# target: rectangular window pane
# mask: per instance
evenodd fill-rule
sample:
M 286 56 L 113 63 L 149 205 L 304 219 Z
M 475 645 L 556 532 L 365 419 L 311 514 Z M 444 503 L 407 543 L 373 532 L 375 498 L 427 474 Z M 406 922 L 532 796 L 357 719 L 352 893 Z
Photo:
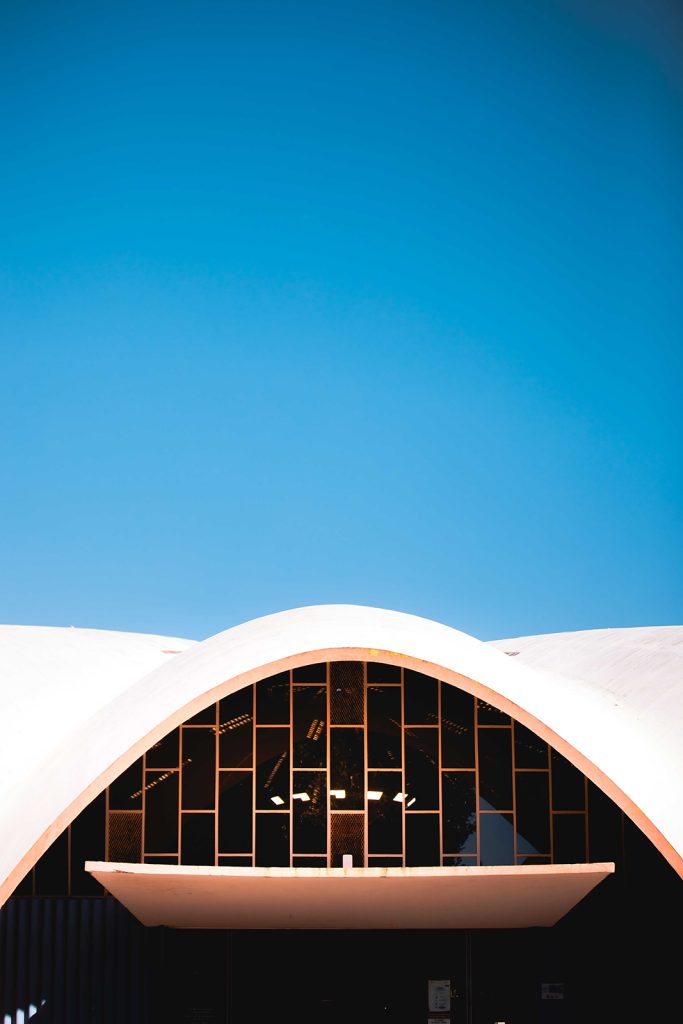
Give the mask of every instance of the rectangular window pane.
M 301 855 L 292 857 L 292 867 L 315 868 L 327 868 L 327 856 L 307 856 Z
M 514 865 L 514 831 L 512 814 L 482 813 L 480 817 L 480 865 Z
M 552 801 L 554 810 L 561 810 L 576 811 L 585 809 L 585 783 L 583 774 L 554 749 L 551 754 L 552 784 Z
M 181 740 L 182 744 L 182 767 L 181 771 L 182 803 L 183 810 L 213 809 L 215 805 L 216 739 L 215 728 L 183 728 Z
M 330 786 L 332 808 L 339 810 L 364 810 L 364 729 L 344 728 L 332 728 L 330 737 L 331 753 Z
M 443 845 L 444 853 L 477 854 L 476 785 L 476 776 L 474 772 L 442 772 L 443 820 Z
M 221 768 L 243 768 L 252 767 L 253 751 L 253 686 L 242 689 L 222 699 L 219 706 L 219 763 Z
M 64 896 L 68 895 L 69 877 L 68 848 L 68 829 L 66 829 L 52 844 L 37 862 L 35 868 L 35 896 Z
M 353 867 L 364 867 L 364 815 L 360 813 L 356 814 L 334 813 L 331 816 L 331 867 L 343 867 L 343 855 L 351 855 L 353 859 Z
M 126 811 L 142 809 L 142 758 L 140 758 L 119 775 L 109 786 L 109 809 L 114 810 Z
M 440 864 L 439 814 L 412 814 L 408 811 L 405 816 L 406 838 L 406 866 L 432 866 Z
M 511 730 L 507 728 L 486 728 L 478 730 L 480 801 L 480 810 L 512 810 L 512 765 Z
M 330 720 L 332 725 L 353 724 L 364 724 L 364 673 L 363 662 L 334 662 L 330 664 Z
M 290 732 L 289 728 L 257 728 L 256 759 L 256 807 L 263 810 L 284 809 L 289 807 L 289 754 Z
M 257 724 L 287 724 L 290 720 L 290 673 L 286 671 L 256 683 L 256 718 Z
M 517 771 L 516 776 L 516 795 L 517 855 L 549 854 L 550 849 L 549 784 L 548 772 L 532 771 Z
M 586 841 L 585 814 L 553 814 L 553 859 L 555 863 L 584 863 L 586 859 Z
M 101 895 L 103 887 L 84 869 L 85 860 L 103 860 L 105 855 L 105 819 L 106 815 L 105 794 L 101 793 L 81 813 L 71 824 L 71 895 Z
M 256 866 L 289 866 L 290 862 L 289 835 L 289 813 L 265 813 L 256 815 Z
M 402 764 L 401 705 L 401 692 L 399 687 L 368 686 L 367 697 L 368 729 L 368 759 L 369 767 L 380 768 L 400 768 Z
M 367 665 L 367 675 L 368 685 L 377 684 L 389 684 L 400 685 L 401 681 L 401 670 L 399 666 L 368 662 Z
M 169 733 L 149 749 L 146 754 L 146 768 L 152 768 L 171 769 L 179 767 L 179 729 L 177 728 Z
M 622 857 L 622 812 L 605 793 L 592 783 L 588 782 L 589 852 L 590 860 L 594 862 L 611 861 L 620 861 Z
M 145 803 L 145 853 L 178 853 L 179 772 L 146 771 Z
M 252 867 L 252 860 L 251 856 L 218 856 L 218 865 L 225 867 Z
M 402 774 L 397 772 L 372 772 L 368 773 L 368 854 L 401 854 L 403 847 L 403 802 L 395 799 L 396 794 L 402 792 Z M 370 793 L 374 798 L 370 800 Z
M 181 825 L 181 863 L 191 865 L 213 865 L 215 861 L 215 815 L 211 813 L 183 813 Z
M 327 667 L 326 663 L 318 663 L 311 665 L 302 666 L 293 670 L 293 683 L 318 684 L 325 685 L 327 680 Z
M 412 807 L 416 810 L 439 810 L 439 775 L 438 730 L 434 728 L 425 728 L 415 729 L 405 728 L 405 751 L 406 761 L 405 776 L 406 808 Z
M 441 682 L 441 730 L 443 767 L 454 768 L 475 768 L 474 696 L 450 684 Z
M 406 724 L 419 724 L 436 725 L 438 721 L 438 680 L 416 671 L 404 669 L 404 720 Z
M 323 772 L 307 772 L 293 772 L 292 815 L 293 841 L 293 852 L 299 854 L 327 853 L 327 774 Z
M 293 691 L 294 741 L 294 766 L 301 768 L 325 767 L 326 761 L 327 731 L 326 725 L 327 713 L 327 688 L 323 686 L 295 686 Z
M 501 711 L 497 708 L 485 701 L 477 699 L 477 708 L 478 724 L 483 725 L 506 725 L 510 724 L 511 720 L 510 716 Z
M 221 771 L 219 775 L 219 796 L 218 849 L 227 853 L 245 852 L 250 853 L 252 849 L 252 773 L 243 771 L 239 772 Z
M 514 726 L 515 768 L 531 768 L 548 769 L 548 745 L 534 733 L 521 724 L 515 721 Z
M 187 725 L 216 725 L 216 704 L 212 704 L 197 713 L 185 722 L 182 724 Z

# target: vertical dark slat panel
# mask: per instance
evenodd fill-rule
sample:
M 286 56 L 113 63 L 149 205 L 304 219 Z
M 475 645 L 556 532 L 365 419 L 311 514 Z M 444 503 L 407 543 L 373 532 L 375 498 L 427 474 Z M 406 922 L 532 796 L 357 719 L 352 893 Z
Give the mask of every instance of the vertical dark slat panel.
M 141 1014 L 140 996 L 141 992 L 141 975 L 143 964 L 143 952 L 141 946 L 140 928 L 137 921 L 131 915 L 127 915 L 128 927 L 128 950 L 129 969 L 128 973 L 130 988 L 129 1017 L 130 1024 L 140 1024 Z
M 42 992 L 41 961 L 40 953 L 41 949 L 40 939 L 43 920 L 42 907 L 42 901 L 32 899 L 26 902 L 30 904 L 29 948 L 28 967 L 27 1002 L 27 1015 L 28 1008 L 31 1004 L 37 1008 L 41 1006 Z
M 65 938 L 66 960 L 64 973 L 65 981 L 65 1024 L 80 1024 L 78 1014 L 78 974 L 79 934 L 79 910 L 78 901 L 72 898 L 66 901 L 66 934 Z
M 53 999 L 54 951 L 54 902 L 50 900 L 40 900 L 42 911 L 41 917 L 42 921 L 41 975 L 41 1000 L 44 999 L 46 1004 L 48 1019 L 53 1021 Z
M 126 953 L 127 926 L 126 913 L 118 902 L 116 908 L 116 974 L 114 987 L 115 1015 L 116 1024 L 127 1024 L 129 1017 L 129 1003 L 127 985 L 127 975 L 128 959 Z
M 104 919 L 105 905 L 104 900 L 98 899 L 93 901 L 91 929 L 92 961 L 92 977 L 91 1016 L 92 1024 L 103 1024 L 103 1010 L 104 986 L 103 982 L 105 949 L 104 944 Z
M 23 1009 L 25 1017 L 28 1008 L 26 995 L 28 947 L 29 906 L 27 900 L 21 899 L 17 901 L 18 924 L 16 962 L 15 1012 Z
M 54 953 L 52 979 L 54 1021 L 58 1024 L 64 1024 L 65 1019 L 64 1010 L 65 988 L 66 942 L 66 908 L 67 900 L 60 898 L 55 903 Z
M 15 987 L 16 941 L 16 908 L 17 904 L 15 900 L 10 900 L 6 906 L 5 931 L 5 956 L 4 971 L 5 985 L 3 1010 L 10 1015 L 10 1021 L 14 1024 Z
M 104 1018 L 105 1024 L 115 1024 L 116 1016 L 115 996 L 116 980 L 116 911 L 117 905 L 114 899 L 106 899 L 105 908 L 105 927 L 104 931 L 105 949 L 104 971 L 105 975 L 103 988 L 104 988 L 105 1011 Z
M 79 992 L 79 1020 L 84 1024 L 91 1024 L 92 1019 L 91 1006 L 91 964 L 92 960 L 91 911 L 91 901 L 83 899 L 79 901 L 80 905 L 79 924 L 79 947 L 77 984 Z

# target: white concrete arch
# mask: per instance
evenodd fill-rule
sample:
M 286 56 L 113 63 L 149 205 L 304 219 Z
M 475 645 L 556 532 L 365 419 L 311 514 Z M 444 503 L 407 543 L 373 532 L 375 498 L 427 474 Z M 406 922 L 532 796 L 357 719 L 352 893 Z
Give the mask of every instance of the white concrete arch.
M 608 683 L 531 668 L 523 663 L 522 650 L 515 658 L 450 627 L 411 615 L 369 607 L 329 605 L 296 609 L 253 620 L 198 643 L 170 638 L 64 630 L 31 630 L 16 647 L 18 627 L 6 627 L 13 668 L 0 690 L 0 712 L 7 741 L 0 752 L 0 905 L 53 840 L 101 790 L 165 733 L 220 697 L 281 670 L 319 660 L 375 660 L 405 665 L 457 685 L 501 708 L 545 738 L 616 801 L 630 815 L 679 872 L 683 875 L 683 800 L 670 781 L 679 779 L 683 763 L 679 739 L 683 722 L 683 688 L 679 677 L 662 679 L 657 691 L 633 684 L 616 693 L 611 675 Z M 40 714 L 37 697 L 52 715 L 27 742 L 27 723 Z M 70 635 L 71 657 L 55 662 L 62 634 Z M 54 649 L 52 662 L 36 653 L 46 640 Z M 678 626 L 670 638 L 672 646 L 683 638 Z M 503 650 L 517 651 L 516 641 L 504 641 Z M 113 650 L 119 654 L 119 671 L 111 663 Z M 0 630 L 0 673 L 3 659 L 3 636 Z M 75 675 L 67 673 L 68 665 L 81 665 Z

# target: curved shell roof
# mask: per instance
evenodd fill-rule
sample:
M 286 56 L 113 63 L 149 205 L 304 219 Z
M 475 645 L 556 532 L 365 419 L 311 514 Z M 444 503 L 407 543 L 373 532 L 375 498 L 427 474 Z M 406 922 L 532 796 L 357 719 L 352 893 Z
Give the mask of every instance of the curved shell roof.
M 327 658 L 387 661 L 412 667 L 462 687 L 510 713 L 552 743 L 622 806 L 683 875 L 683 797 L 673 783 L 683 771 L 683 677 L 683 627 L 600 630 L 502 640 L 487 644 L 447 626 L 404 613 L 350 605 L 328 605 L 296 609 L 253 620 L 198 643 L 185 639 L 93 630 L 0 626 L 0 720 L 4 724 L 0 755 L 0 905 L 53 840 L 90 800 L 148 747 L 177 724 L 226 693 L 285 668 Z

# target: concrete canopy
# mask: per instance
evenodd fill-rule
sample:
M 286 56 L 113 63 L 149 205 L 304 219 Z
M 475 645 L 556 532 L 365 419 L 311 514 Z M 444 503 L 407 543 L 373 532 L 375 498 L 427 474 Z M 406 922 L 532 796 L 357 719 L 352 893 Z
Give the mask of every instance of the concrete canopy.
M 180 639 L 84 630 L 0 627 L 0 719 L 4 725 L 0 757 L 0 905 L 53 840 L 85 806 L 145 750 L 175 726 L 224 695 L 286 668 L 322 660 L 373 660 L 401 664 L 457 685 L 507 712 L 551 743 L 623 808 L 683 875 L 683 796 L 671 785 L 682 773 L 683 686 L 680 671 L 683 628 L 597 631 L 486 644 L 450 627 L 412 615 L 362 606 L 328 605 L 296 609 L 253 620 L 198 643 Z M 569 638 L 581 636 L 579 668 L 574 667 Z

